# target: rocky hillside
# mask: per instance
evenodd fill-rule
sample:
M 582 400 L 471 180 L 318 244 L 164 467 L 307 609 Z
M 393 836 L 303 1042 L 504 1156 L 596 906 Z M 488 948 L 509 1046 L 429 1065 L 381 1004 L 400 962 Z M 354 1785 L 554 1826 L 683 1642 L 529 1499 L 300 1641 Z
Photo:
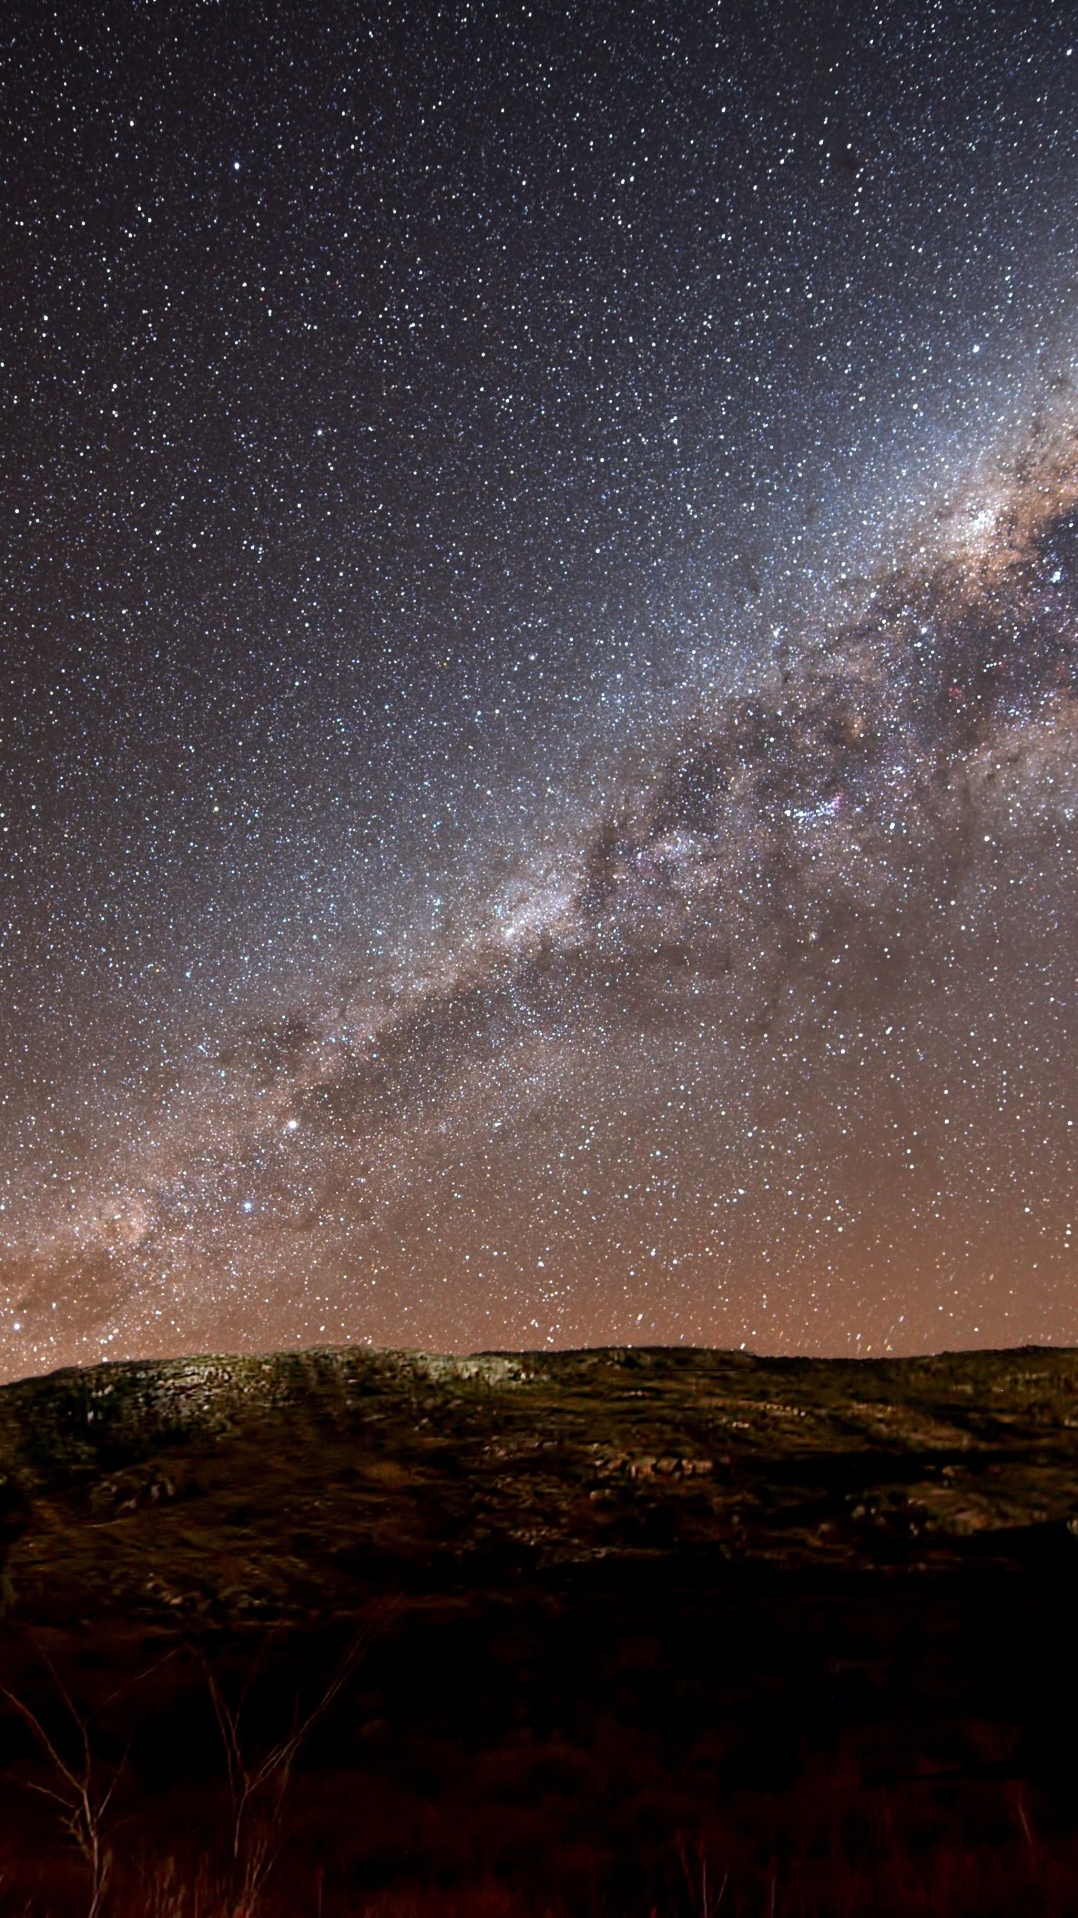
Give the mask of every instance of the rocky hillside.
M 612 1350 L 456 1358 L 346 1348 L 291 1355 L 116 1364 L 16 1383 L 0 1390 L 0 1468 L 5 1480 L 10 1534 L 4 1590 L 14 1616 L 51 1621 L 117 1610 L 219 1621 L 347 1610 L 376 1586 L 508 1581 L 547 1566 L 660 1554 L 795 1566 L 936 1569 L 1078 1548 L 1078 1353 L 1046 1349 L 883 1362 L 776 1360 L 697 1350 Z
M 89 1854 L 72 1842 L 71 1781 L 85 1775 L 112 1864 L 103 1918 L 243 1910 L 327 1918 L 588 1918 L 693 1918 L 717 1905 L 733 1917 L 1068 1918 L 1078 1907 L 1078 1778 L 1072 1730 L 1078 1710 L 1078 1353 L 1035 1350 L 887 1362 L 777 1361 L 721 1352 L 637 1349 L 454 1358 L 358 1349 L 101 1366 L 0 1389 L 0 1767 L 12 1816 L 0 1822 L 0 1916 L 85 1914 L 92 1900 Z

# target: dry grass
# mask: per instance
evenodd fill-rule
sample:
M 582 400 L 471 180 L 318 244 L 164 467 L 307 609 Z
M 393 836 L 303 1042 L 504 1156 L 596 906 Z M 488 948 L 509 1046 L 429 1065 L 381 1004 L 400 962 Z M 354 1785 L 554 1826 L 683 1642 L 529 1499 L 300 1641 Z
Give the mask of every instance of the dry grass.
M 544 1894 L 486 1873 L 444 1885 L 409 1882 L 404 1861 L 399 1882 L 376 1889 L 350 1883 L 332 1859 L 317 1865 L 281 1857 L 281 1868 L 253 1883 L 236 1879 L 227 1830 L 214 1851 L 152 1858 L 117 1850 L 114 1873 L 97 1906 L 103 1918 L 363 1918 L 1072 1918 L 1078 1907 L 1078 1840 L 1071 1834 L 1040 1837 L 1012 1791 L 1010 1806 L 1000 1803 L 994 1839 L 976 1843 L 922 1828 L 918 1845 L 882 1820 L 877 1825 L 808 1834 L 812 1845 L 792 1855 L 748 1858 L 744 1835 L 729 1833 L 693 1844 L 675 1843 L 652 1885 L 640 1883 L 632 1893 L 595 1875 L 589 1885 L 579 1852 L 571 1861 L 576 1889 Z M 0 1848 L 0 1918 L 85 1918 L 93 1906 L 93 1886 L 59 1851 L 26 1857 L 10 1836 Z M 1009 1814 L 1017 1828 L 1003 1829 Z
M 483 1370 L 381 1354 L 119 1368 L 14 1386 L 0 1396 L 0 1467 L 26 1482 L 25 1529 L 11 1556 L 0 1665 L 0 1918 L 1073 1918 L 1078 1911 L 1078 1777 L 1070 1731 L 1078 1715 L 1076 1487 L 1078 1354 L 977 1355 L 870 1367 L 754 1361 L 738 1355 L 626 1353 L 487 1361 Z M 349 1647 L 375 1613 L 386 1617 L 371 1656 L 352 1662 Z

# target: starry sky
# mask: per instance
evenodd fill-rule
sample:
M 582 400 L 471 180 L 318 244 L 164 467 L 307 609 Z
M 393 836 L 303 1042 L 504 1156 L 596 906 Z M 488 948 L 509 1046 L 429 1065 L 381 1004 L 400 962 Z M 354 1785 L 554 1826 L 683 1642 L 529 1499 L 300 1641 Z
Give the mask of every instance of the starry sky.
M 0 462 L 0 1377 L 136 1354 L 368 1341 L 442 1349 L 679 1341 L 801 1353 L 877 1353 L 1078 1339 L 1078 1005 L 1078 5 L 814 4 L 812 0 L 379 4 L 60 3 L 11 9 L 0 30 Z

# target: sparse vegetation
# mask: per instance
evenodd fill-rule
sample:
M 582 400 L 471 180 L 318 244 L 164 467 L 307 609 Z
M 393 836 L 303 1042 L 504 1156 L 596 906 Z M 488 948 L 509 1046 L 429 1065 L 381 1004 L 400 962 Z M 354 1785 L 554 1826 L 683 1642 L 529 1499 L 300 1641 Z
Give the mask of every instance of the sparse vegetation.
M 1078 1695 L 1072 1624 L 1078 1589 L 1078 1355 L 1046 1351 L 849 1366 L 677 1351 L 501 1356 L 472 1362 L 357 1352 L 119 1367 L 25 1383 L 0 1391 L 0 1472 L 7 1476 L 9 1610 L 0 1624 L 0 1763 L 8 1774 L 0 1832 L 0 1918 L 256 1918 L 599 1918 L 846 1918 L 1050 1917 L 1078 1909 L 1078 1779 L 1069 1739 Z
M 100 1763 L 92 1746 L 88 1721 L 78 1712 L 61 1680 L 49 1663 L 49 1671 L 64 1710 L 69 1737 L 73 1730 L 77 1748 L 74 1756 L 64 1756 L 62 1732 L 53 1737 L 35 1710 L 5 1686 L 1 1693 L 25 1725 L 48 1762 L 50 1782 L 27 1778 L 26 1788 L 39 1793 L 57 1807 L 61 1829 L 83 1861 L 88 1876 L 87 1918 L 98 1918 L 103 1910 L 113 1862 L 108 1817 L 123 1764 L 107 1767 Z

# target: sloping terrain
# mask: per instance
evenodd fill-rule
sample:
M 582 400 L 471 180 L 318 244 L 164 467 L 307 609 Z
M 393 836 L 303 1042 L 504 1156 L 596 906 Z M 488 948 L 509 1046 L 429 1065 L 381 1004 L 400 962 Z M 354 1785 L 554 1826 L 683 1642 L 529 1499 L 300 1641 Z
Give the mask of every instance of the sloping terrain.
M 738 1354 L 639 1350 L 446 1358 L 360 1351 L 128 1364 L 22 1382 L 0 1391 L 0 1468 L 29 1498 L 28 1524 L 8 1558 L 20 1616 L 53 1622 L 112 1612 L 238 1620 L 256 1611 L 272 1619 L 345 1610 L 384 1582 L 501 1581 L 530 1569 L 662 1553 L 801 1567 L 900 1566 L 938 1569 L 985 1556 L 1013 1561 L 1078 1521 L 1078 1356 L 1056 1350 L 890 1362 L 764 1361 Z
M 55 1788 L 57 1763 L 88 1755 L 119 1819 L 110 1895 L 122 1906 L 139 1872 L 223 1873 L 272 1812 L 275 1861 L 259 1895 L 332 1911 L 517 1909 L 700 1909 L 702 1869 L 728 1876 L 725 1910 L 1067 1910 L 1078 1873 L 1070 1845 L 1078 1767 L 1071 1730 L 1078 1698 L 1078 1353 L 1045 1349 L 876 1363 L 780 1360 L 688 1349 L 445 1357 L 357 1350 L 124 1364 L 24 1381 L 0 1390 L 0 1519 L 7 1541 L 0 1634 L 0 1761 L 11 1778 L 4 1884 L 57 1913 L 85 1909 L 86 1865 L 64 1838 L 56 1805 L 19 1785 Z M 237 1844 L 226 1751 L 234 1720 L 234 1765 L 251 1774 L 296 1731 L 295 1750 L 251 1794 L 251 1824 Z

